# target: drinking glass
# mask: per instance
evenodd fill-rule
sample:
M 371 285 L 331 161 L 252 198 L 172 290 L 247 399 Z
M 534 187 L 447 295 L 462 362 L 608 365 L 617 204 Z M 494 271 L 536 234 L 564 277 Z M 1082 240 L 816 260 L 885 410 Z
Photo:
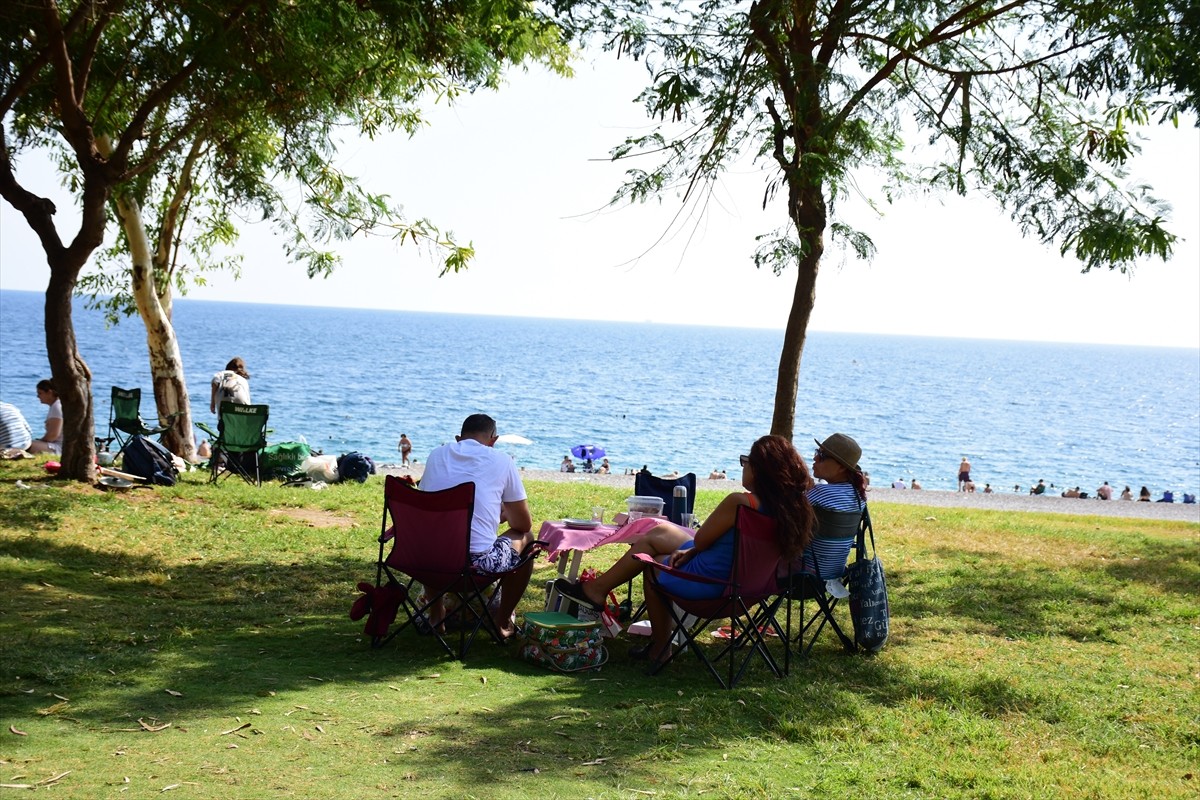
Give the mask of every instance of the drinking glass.
M 591 512 L 591 517 L 592 521 L 602 524 L 605 510 L 603 507 L 592 507 Z

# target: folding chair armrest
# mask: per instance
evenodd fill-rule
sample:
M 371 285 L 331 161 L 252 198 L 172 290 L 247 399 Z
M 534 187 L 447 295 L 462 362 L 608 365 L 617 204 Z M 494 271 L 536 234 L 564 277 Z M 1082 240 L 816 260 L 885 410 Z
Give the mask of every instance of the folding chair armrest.
M 644 564 L 653 568 L 658 571 L 666 573 L 678 578 L 699 583 L 704 583 L 723 586 L 728 585 L 727 581 L 687 572 L 657 561 L 645 553 L 636 553 L 633 557 Z
M 550 546 L 549 542 L 542 540 L 534 540 L 525 547 L 521 554 L 522 558 L 535 555 L 540 552 L 547 551 L 549 550 Z
M 204 422 L 196 422 L 196 427 L 200 428 L 206 434 L 214 439 L 218 438 L 219 434 L 211 428 Z

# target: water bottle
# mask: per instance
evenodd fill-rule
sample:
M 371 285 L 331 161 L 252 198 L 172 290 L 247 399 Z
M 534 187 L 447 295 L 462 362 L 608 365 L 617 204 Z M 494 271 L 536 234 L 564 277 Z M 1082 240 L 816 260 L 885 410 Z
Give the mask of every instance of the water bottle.
M 671 520 L 677 524 L 681 524 L 683 514 L 687 512 L 687 490 L 686 486 L 680 485 L 676 485 L 673 490 L 673 498 L 671 516 Z

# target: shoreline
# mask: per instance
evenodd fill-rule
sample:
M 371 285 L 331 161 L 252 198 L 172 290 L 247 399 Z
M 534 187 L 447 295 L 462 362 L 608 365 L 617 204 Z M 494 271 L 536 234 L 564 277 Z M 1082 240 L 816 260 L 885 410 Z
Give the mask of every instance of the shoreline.
M 1200 504 L 1167 503 L 1067 498 L 1054 495 L 1036 496 L 1015 492 L 985 494 L 938 490 L 901 490 L 882 487 L 870 487 L 867 501 L 934 507 L 1064 514 L 1082 516 L 1099 516 L 1181 521 L 1200 524 Z M 617 474 L 563 473 L 558 471 L 521 468 L 522 480 L 567 483 L 590 483 L 608 487 L 632 489 L 634 478 L 633 474 Z M 740 481 L 735 477 L 725 480 L 697 479 L 697 490 L 732 492 L 740 487 Z M 424 468 L 421 463 L 407 468 L 396 464 L 382 464 L 376 466 L 379 474 L 407 475 L 419 480 Z

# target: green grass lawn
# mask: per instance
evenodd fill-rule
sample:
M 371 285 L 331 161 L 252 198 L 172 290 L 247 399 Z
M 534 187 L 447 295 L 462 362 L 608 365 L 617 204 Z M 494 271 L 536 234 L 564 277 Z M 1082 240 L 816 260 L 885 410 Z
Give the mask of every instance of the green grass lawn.
M 37 462 L 0 462 L 0 784 L 38 786 L 64 797 L 177 797 L 666 798 L 1195 798 L 1200 795 L 1200 563 L 1196 524 L 875 504 L 872 514 L 891 589 L 892 639 L 878 657 L 845 656 L 830 634 L 781 681 L 759 666 L 734 691 L 721 691 L 688 656 L 652 679 L 625 657 L 629 642 L 618 638 L 602 671 L 570 676 L 553 674 L 515 659 L 516 648 L 478 641 L 464 666 L 447 658 L 434 640 L 406 631 L 385 649 L 373 651 L 348 612 L 358 581 L 372 579 L 382 507 L 382 479 L 313 491 L 227 482 L 212 488 L 193 472 L 178 487 L 110 492 L 46 479 Z M 590 485 L 529 482 L 534 520 L 585 515 L 594 504 L 618 511 L 628 491 Z M 523 610 L 536 609 L 553 567 L 543 563 L 534 576 Z M 585 563 L 603 568 L 621 553 L 619 546 L 591 553 Z M 700 492 L 696 509 L 702 516 L 720 500 L 719 492 Z

